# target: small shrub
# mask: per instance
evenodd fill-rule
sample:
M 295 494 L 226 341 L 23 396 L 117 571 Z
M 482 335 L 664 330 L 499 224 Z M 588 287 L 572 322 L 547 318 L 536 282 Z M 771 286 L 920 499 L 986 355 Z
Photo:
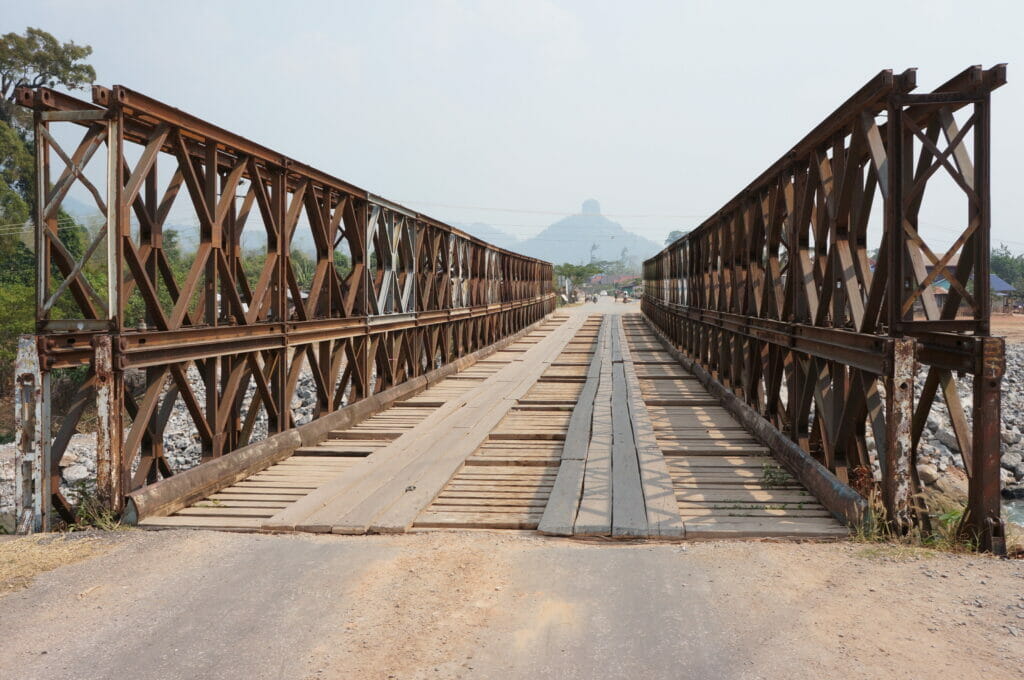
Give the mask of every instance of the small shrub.
M 83 480 L 74 484 L 72 488 L 78 501 L 75 511 L 75 521 L 66 528 L 70 531 L 80 531 L 93 528 L 105 531 L 113 531 L 123 528 L 115 513 L 108 508 L 106 508 L 97 494 L 93 485 L 89 484 L 88 480 Z

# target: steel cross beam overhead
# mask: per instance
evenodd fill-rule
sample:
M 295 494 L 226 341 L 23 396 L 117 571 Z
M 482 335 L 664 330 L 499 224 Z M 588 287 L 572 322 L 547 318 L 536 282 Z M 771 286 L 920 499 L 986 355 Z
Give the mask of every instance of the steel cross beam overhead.
M 315 416 L 323 415 L 410 380 L 522 330 L 555 309 L 551 265 L 494 246 L 126 87 L 94 87 L 91 103 L 45 88 L 17 90 L 18 103 L 33 110 L 37 160 L 36 253 L 38 266 L 36 335 L 22 338 L 16 370 L 19 433 L 18 480 L 19 530 L 48 529 L 56 512 L 71 520 L 74 510 L 61 493 L 58 465 L 82 417 L 94 403 L 97 416 L 97 488 L 102 501 L 115 512 L 123 507 L 125 494 L 176 473 L 164 455 L 164 430 L 177 401 L 187 407 L 205 462 L 241 448 L 260 436 L 258 417 L 265 413 L 267 436 L 293 427 L 292 403 L 301 374 L 311 372 L 316 392 Z M 81 247 L 70 245 L 63 205 L 73 187 L 95 203 L 96 222 Z M 84 375 L 65 413 L 56 418 L 50 384 L 61 370 L 77 368 Z M 175 268 L 171 234 L 195 233 L 195 254 L 184 270 Z M 254 238 L 260 243 L 258 258 L 242 247 Z
M 940 396 L 948 410 L 969 478 L 969 500 L 964 525 L 986 551 L 1003 548 L 1000 510 L 1000 386 L 1004 368 L 1004 341 L 990 336 L 989 250 L 990 212 L 990 93 L 1006 82 L 1006 66 L 968 68 L 929 94 L 915 94 L 915 71 L 879 73 L 782 157 L 705 222 L 644 263 L 644 312 L 675 347 L 712 375 L 776 431 L 870 499 L 878 491 L 888 520 L 900 531 L 928 524 L 927 511 L 917 492 L 916 447 L 934 400 Z M 951 180 L 964 211 L 946 218 L 961 224 L 950 249 L 930 248 L 918 219 L 928 184 L 941 174 Z M 973 375 L 970 413 L 958 396 L 954 373 Z M 948 281 L 949 292 L 941 302 L 934 284 Z M 924 370 L 924 386 L 916 395 L 914 377 Z

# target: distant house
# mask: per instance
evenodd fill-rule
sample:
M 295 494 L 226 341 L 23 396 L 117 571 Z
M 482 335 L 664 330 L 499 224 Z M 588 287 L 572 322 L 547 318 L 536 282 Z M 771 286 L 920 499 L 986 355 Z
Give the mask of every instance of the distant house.
M 1015 288 L 997 275 L 995 274 L 990 274 L 990 290 L 993 294 L 1000 295 L 1008 295 L 1017 292 Z
M 989 286 L 991 294 L 1004 299 L 1016 293 L 1016 289 L 1011 285 L 997 275 L 989 273 Z M 940 308 L 944 306 L 951 286 L 948 280 L 940 276 L 932 287 L 932 291 L 936 298 L 936 302 Z M 955 274 L 955 268 L 950 272 Z

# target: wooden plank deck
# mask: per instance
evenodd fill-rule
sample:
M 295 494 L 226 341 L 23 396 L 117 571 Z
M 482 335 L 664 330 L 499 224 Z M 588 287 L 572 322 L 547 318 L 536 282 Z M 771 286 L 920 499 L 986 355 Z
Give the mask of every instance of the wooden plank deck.
M 636 366 L 639 383 L 658 445 L 663 452 L 687 538 L 801 537 L 814 538 L 847 536 L 849 530 L 840 524 L 772 458 L 769 451 L 750 436 L 725 409 L 717 405 L 698 382 L 667 364 L 673 360 L 639 315 L 627 315 L 623 319 L 631 352 L 645 363 Z
M 153 517 L 142 520 L 139 525 L 146 528 L 215 528 L 241 531 L 280 530 L 275 525 L 283 513 L 301 514 L 303 509 L 294 507 L 300 501 L 308 505 L 312 496 L 322 495 L 360 470 L 375 466 L 381 452 L 418 428 L 419 432 L 432 429 L 432 423 L 464 405 L 464 396 L 503 368 L 521 360 L 525 353 L 553 330 L 562 326 L 569 318 L 565 315 L 556 315 L 540 323 L 536 330 L 520 338 L 516 342 L 468 368 L 387 409 L 346 430 L 331 432 L 327 439 L 317 445 L 297 448 L 292 456 L 263 471 L 224 489 L 168 517 Z M 259 510 L 238 518 L 235 509 Z
M 355 426 L 330 433 L 322 443 L 298 448 L 292 456 L 171 515 L 142 520 L 147 528 L 208 528 L 238 531 L 298 531 L 348 533 L 402 532 L 411 529 L 499 529 L 536 530 L 553 535 L 646 538 L 841 537 L 849 533 L 774 460 L 768 450 L 750 435 L 666 351 L 639 315 L 586 315 L 557 314 L 501 350 Z
M 563 450 L 567 442 L 578 442 L 580 438 L 571 436 L 574 407 L 585 388 L 585 381 L 572 380 L 545 381 L 551 375 L 565 376 L 561 370 L 569 362 L 588 368 L 601 322 L 599 316 L 587 319 L 537 381 L 518 398 L 516 404 L 477 448 L 434 500 L 415 521 L 414 528 L 536 529 L 548 503 L 558 472 Z M 589 421 L 583 435 L 589 438 Z

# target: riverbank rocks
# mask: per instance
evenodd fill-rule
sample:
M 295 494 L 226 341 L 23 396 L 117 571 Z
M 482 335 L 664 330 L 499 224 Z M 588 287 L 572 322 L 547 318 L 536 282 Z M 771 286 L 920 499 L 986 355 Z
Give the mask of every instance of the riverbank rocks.
M 1000 461 L 1002 467 L 1008 470 L 1014 471 L 1024 460 L 1024 456 L 1019 451 L 1013 450 L 1009 450 L 1002 454 Z
M 1002 497 L 1007 500 L 1024 500 L 1024 484 L 1017 484 L 1015 485 L 1008 486 L 1002 489 Z

